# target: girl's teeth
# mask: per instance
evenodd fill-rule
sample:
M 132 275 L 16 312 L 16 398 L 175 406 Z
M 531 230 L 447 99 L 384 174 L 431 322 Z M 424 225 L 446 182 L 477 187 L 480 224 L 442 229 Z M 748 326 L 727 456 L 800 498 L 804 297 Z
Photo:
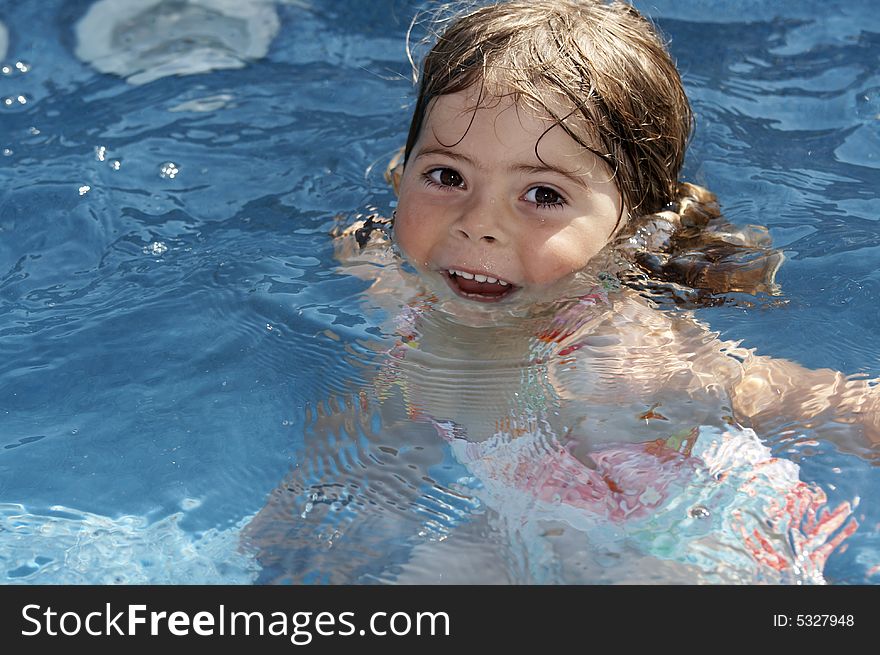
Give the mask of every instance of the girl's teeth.
M 465 279 L 472 280 L 482 283 L 500 284 L 503 286 L 508 286 L 509 282 L 489 276 L 480 274 L 472 274 L 467 272 L 454 269 L 448 269 L 448 274 L 455 276 L 459 276 Z

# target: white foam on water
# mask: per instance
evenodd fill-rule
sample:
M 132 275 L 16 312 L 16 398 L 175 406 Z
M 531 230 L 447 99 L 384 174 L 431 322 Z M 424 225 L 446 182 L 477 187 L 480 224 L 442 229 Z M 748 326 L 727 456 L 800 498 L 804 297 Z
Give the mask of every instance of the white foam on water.
M 264 57 L 279 28 L 279 20 L 273 4 L 268 0 L 252 0 L 248 2 L 237 0 L 98 0 L 76 24 L 76 56 L 101 72 L 122 76 L 131 84 L 144 84 L 169 75 L 190 75 L 221 69 L 243 68 L 248 62 Z
M 251 555 L 241 550 L 239 543 L 240 528 L 252 518 L 247 517 L 234 526 L 223 530 L 213 529 L 194 534 L 182 530 L 179 524 L 186 513 L 180 512 L 154 522 L 139 516 L 108 517 L 58 506 L 45 513 L 29 513 L 24 506 L 16 504 L 0 504 L 0 581 L 10 584 L 245 584 L 255 582 L 259 566 Z

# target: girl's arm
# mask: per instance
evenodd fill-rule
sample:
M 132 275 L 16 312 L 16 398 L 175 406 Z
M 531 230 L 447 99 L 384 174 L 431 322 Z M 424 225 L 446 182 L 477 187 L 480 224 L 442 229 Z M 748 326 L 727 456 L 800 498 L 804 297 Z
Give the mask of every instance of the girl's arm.
M 376 274 L 375 267 L 389 263 L 393 258 L 386 229 L 392 221 L 375 213 L 364 216 L 357 214 L 355 222 L 344 227 L 340 224 L 329 233 L 334 237 L 334 256 L 347 273 L 366 279 L 372 279 Z M 364 264 L 373 265 L 365 269 Z M 340 216 L 338 220 L 345 219 Z
M 854 425 L 858 430 L 839 430 L 831 437 L 849 450 L 863 450 L 866 445 L 872 448 L 880 445 L 880 388 L 876 381 L 854 376 L 844 376 L 841 372 L 830 369 L 808 369 L 792 361 L 756 355 L 738 348 L 739 353 L 743 353 L 741 374 L 731 385 L 732 409 L 737 417 L 746 417 L 751 426 L 760 434 L 776 429 L 787 423 L 799 423 L 806 427 L 829 422 Z M 860 443 L 857 437 L 859 431 L 865 440 Z
M 370 283 L 363 293 L 364 304 L 362 308 L 368 315 L 376 309 L 384 313 L 384 318 L 377 318 L 381 322 L 398 315 L 403 306 L 417 291 L 412 281 L 401 268 L 401 261 L 392 248 L 386 228 L 391 220 L 374 213 L 366 216 L 357 215 L 354 223 L 338 227 L 331 232 L 333 238 L 334 256 L 338 263 L 337 270 L 340 274 L 352 276 Z M 393 334 L 394 328 L 389 325 L 388 332 Z

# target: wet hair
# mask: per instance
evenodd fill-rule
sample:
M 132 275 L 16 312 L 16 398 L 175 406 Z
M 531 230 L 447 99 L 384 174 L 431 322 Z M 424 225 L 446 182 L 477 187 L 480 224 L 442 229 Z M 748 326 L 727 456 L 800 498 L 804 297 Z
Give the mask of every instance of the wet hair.
M 678 180 L 694 121 L 679 73 L 655 27 L 635 9 L 624 2 L 593 0 L 503 0 L 458 11 L 449 18 L 433 18 L 435 44 L 424 58 L 420 71 L 413 66 L 419 90 L 402 159 L 404 164 L 412 153 L 434 99 L 477 87 L 480 96 L 473 111 L 497 98 L 512 96 L 517 105 L 549 118 L 569 135 L 577 143 L 604 161 L 613 175 L 623 201 L 620 220 L 628 213 L 617 243 L 635 268 L 621 277 L 629 286 L 660 293 L 671 284 L 702 292 L 673 296 L 690 298 L 686 303 L 705 304 L 710 295 L 730 292 L 777 293 L 774 277 L 783 254 L 770 248 L 766 228 L 737 229 L 722 218 L 714 194 Z M 534 147 L 539 160 L 540 137 Z
M 676 199 L 661 211 L 632 218 L 615 244 L 616 252 L 621 253 L 632 266 L 623 268 L 617 273 L 622 282 L 661 303 L 673 302 L 677 306 L 690 307 L 732 304 L 748 307 L 755 305 L 753 301 L 740 298 L 737 294 L 763 294 L 762 301 L 768 306 L 778 304 L 781 291 L 774 277 L 784 260 L 783 252 L 771 246 L 771 239 L 767 228 L 755 225 L 735 226 L 724 219 L 714 194 L 702 187 L 687 183 L 679 183 L 676 190 Z

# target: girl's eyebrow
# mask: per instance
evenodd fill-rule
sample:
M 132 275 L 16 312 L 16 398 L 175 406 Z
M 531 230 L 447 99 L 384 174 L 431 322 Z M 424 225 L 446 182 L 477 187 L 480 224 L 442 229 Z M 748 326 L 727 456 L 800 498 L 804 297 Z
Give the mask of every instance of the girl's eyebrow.
M 521 163 L 519 164 L 512 164 L 508 167 L 509 171 L 525 174 L 555 173 L 568 179 L 585 189 L 589 191 L 589 187 L 582 176 L 553 165 L 544 163 L 538 166 L 530 164 Z M 440 146 L 429 146 L 419 151 L 415 159 L 432 155 L 442 155 L 465 163 L 474 168 L 481 169 L 485 168 L 466 155 Z
M 436 155 L 442 155 L 457 160 L 461 161 L 475 168 L 481 168 L 474 160 L 463 154 L 441 146 L 431 146 L 420 150 L 416 158 L 417 159 L 425 156 Z
M 510 170 L 522 173 L 527 175 L 531 174 L 554 173 L 563 176 L 588 191 L 590 189 L 583 177 L 571 172 L 549 164 L 544 164 L 538 166 L 523 164 L 516 164 L 509 167 Z

